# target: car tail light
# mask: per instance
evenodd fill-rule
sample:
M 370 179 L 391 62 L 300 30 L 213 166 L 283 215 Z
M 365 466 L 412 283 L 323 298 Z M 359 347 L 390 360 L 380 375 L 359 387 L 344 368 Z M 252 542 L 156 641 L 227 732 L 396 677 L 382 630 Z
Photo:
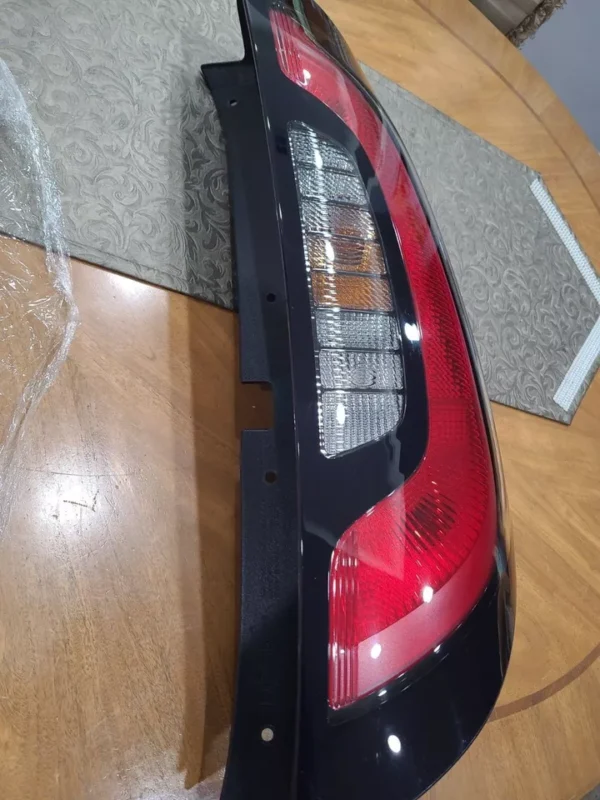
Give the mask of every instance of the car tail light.
M 464 620 L 483 592 L 491 572 L 497 528 L 497 504 L 491 454 L 469 352 L 446 273 L 425 212 L 399 148 L 361 89 L 285 12 L 270 11 L 279 66 L 286 76 L 329 107 L 350 129 L 362 147 L 379 182 L 400 247 L 419 324 L 404 333 L 411 341 L 420 340 L 428 405 L 428 439 L 422 462 L 403 484 L 371 508 L 342 534 L 333 552 L 329 576 L 329 705 L 336 710 L 384 687 L 433 650 Z M 411 386 L 405 384 L 398 333 L 403 324 L 395 309 L 385 257 L 355 159 L 338 144 L 300 123 L 292 123 L 289 129 L 290 150 L 296 176 L 306 264 L 312 306 L 321 450 L 326 457 L 337 458 L 397 427 L 401 446 L 403 410 L 411 401 Z

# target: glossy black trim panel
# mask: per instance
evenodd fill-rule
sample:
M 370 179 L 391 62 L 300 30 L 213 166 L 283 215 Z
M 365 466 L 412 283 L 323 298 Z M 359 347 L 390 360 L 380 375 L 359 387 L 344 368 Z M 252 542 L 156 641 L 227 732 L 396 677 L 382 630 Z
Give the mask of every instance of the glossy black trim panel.
M 240 325 L 240 367 L 242 382 L 270 383 L 274 394 L 275 429 L 244 431 L 241 442 L 241 606 L 236 701 L 228 762 L 222 795 L 223 800 L 247 800 L 252 797 L 276 800 L 293 796 L 296 767 L 298 680 L 299 597 L 298 586 L 299 554 L 294 427 L 290 376 L 286 292 L 273 192 L 264 165 L 268 158 L 253 62 L 247 61 L 205 66 L 203 72 L 227 135 L 230 197 L 233 219 L 233 240 Z M 264 741 L 260 733 L 267 729 L 273 732 L 272 741 Z

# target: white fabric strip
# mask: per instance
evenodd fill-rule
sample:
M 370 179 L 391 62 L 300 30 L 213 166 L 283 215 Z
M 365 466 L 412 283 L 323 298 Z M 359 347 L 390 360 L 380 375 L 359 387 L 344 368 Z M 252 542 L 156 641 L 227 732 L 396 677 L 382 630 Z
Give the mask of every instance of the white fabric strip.
M 596 300 L 600 303 L 600 280 L 591 264 L 552 199 L 549 193 L 541 180 L 537 179 L 530 186 L 531 190 L 564 244 Z M 568 412 L 600 354 L 600 316 L 564 377 L 553 399 L 562 409 Z
M 586 379 L 596 360 L 600 355 L 600 317 L 599 317 L 567 372 L 554 396 L 553 400 L 566 411 L 569 410 L 579 391 Z
M 585 254 L 582 250 L 559 210 L 557 208 L 542 181 L 538 178 L 530 186 L 531 190 L 573 259 L 585 281 L 596 299 L 600 304 L 600 280 Z

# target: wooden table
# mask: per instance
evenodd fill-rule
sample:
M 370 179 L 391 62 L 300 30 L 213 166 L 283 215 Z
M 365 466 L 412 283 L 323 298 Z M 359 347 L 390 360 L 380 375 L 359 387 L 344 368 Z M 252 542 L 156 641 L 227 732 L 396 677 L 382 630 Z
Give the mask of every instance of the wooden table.
M 236 511 L 239 425 L 260 412 L 264 397 L 242 398 L 237 384 L 236 319 L 232 313 L 77 262 L 72 269 L 82 322 L 66 365 L 32 418 L 26 439 L 12 519 L 0 543 L 0 797 L 4 800 L 120 800 L 201 797 L 196 783 L 223 765 L 232 703 L 236 604 Z M 494 410 L 503 457 L 517 553 L 518 611 L 516 639 L 509 676 L 492 719 L 464 758 L 427 796 L 436 800 L 565 800 L 579 797 L 600 780 L 600 489 L 600 381 L 596 378 L 570 428 L 497 405 Z M 544 81 L 466 0 L 327 0 L 324 4 L 359 57 L 520 160 L 539 170 L 591 259 L 600 264 L 600 158 Z

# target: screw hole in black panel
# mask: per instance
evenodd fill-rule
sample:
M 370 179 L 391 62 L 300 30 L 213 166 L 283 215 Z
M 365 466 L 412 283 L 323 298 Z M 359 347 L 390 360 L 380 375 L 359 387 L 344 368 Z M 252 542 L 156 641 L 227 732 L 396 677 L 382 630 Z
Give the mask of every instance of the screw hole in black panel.
M 229 100 L 229 104 L 231 107 L 235 107 L 238 103 L 237 99 L 233 98 Z
M 267 301 L 269 302 L 273 302 L 276 300 L 276 296 L 275 294 L 270 292 L 266 296 Z
M 264 727 L 261 732 L 261 738 L 264 743 L 271 743 L 273 740 L 275 735 L 274 730 L 270 727 Z
M 264 478 L 266 483 L 272 484 L 276 482 L 278 477 L 277 472 L 273 471 L 274 470 L 270 470 L 265 473 L 265 474 Z

